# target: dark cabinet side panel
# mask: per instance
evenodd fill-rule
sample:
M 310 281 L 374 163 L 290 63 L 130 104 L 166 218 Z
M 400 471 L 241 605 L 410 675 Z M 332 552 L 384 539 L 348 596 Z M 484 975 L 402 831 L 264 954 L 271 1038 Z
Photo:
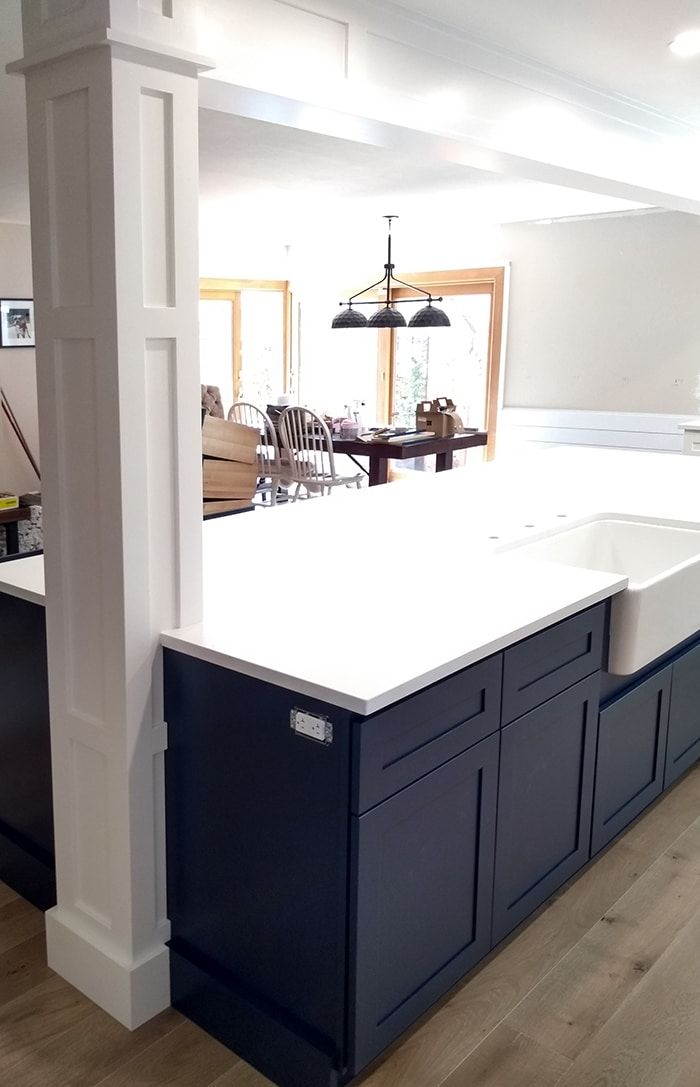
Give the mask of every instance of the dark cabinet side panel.
M 497 943 L 544 901 L 588 860 L 599 687 L 599 674 L 586 679 L 502 729 L 494 896 L 493 939 Z
M 264 1053 L 266 1024 L 272 1018 L 318 1047 L 333 1050 L 337 1067 L 342 1067 L 345 1044 L 345 988 L 347 933 L 348 818 L 350 774 L 349 715 L 323 703 L 172 651 L 164 652 L 168 746 L 166 761 L 168 907 L 175 948 L 193 962 L 213 961 L 241 1000 L 261 1008 L 259 1050 Z M 290 727 L 290 709 L 295 706 L 330 717 L 334 726 L 333 743 L 325 744 L 297 735 Z M 225 1041 L 235 1046 L 235 1025 L 232 1021 L 229 1034 Z M 196 1019 L 196 1010 L 189 999 L 186 1011 Z M 180 981 L 173 973 L 174 1002 Z
M 664 786 L 667 787 L 671 784 L 700 757 L 700 646 L 696 646 L 674 663 Z
M 0 593 L 0 690 L 2 697 L 0 708 L 0 878 L 43 910 L 56 903 L 52 785 L 45 610 L 42 606 Z
M 591 854 L 596 854 L 662 792 L 671 682 L 671 668 L 666 668 L 603 709 L 600 714 L 591 842 Z
M 487 738 L 365 814 L 353 820 L 352 872 L 357 882 L 356 916 L 351 931 L 351 1011 L 356 1015 L 350 1041 L 354 1071 L 359 1071 L 489 951 L 498 750 L 498 734 Z

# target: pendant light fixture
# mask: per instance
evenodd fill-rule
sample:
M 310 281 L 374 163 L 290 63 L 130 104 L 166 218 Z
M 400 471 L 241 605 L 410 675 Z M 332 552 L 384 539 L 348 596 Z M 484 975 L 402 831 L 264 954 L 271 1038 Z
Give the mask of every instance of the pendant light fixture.
M 398 284 L 413 291 L 427 299 L 427 304 L 415 313 L 408 322 L 408 327 L 450 327 L 450 321 L 446 313 L 433 305 L 434 301 L 442 302 L 442 297 L 434 298 L 429 292 L 400 280 L 393 275 L 394 265 L 392 261 L 392 221 L 399 216 L 385 215 L 388 222 L 387 259 L 384 266 L 385 274 L 381 280 L 350 297 L 346 303 L 340 303 L 346 307 L 340 311 L 332 321 L 332 328 L 337 329 L 360 328 L 387 328 L 406 327 L 407 323 L 403 315 L 395 308 L 397 304 L 417 301 L 417 299 L 392 299 L 392 284 Z M 363 295 L 385 285 L 386 299 L 383 305 L 368 319 L 354 308 L 355 306 L 376 305 L 376 299 L 357 301 Z

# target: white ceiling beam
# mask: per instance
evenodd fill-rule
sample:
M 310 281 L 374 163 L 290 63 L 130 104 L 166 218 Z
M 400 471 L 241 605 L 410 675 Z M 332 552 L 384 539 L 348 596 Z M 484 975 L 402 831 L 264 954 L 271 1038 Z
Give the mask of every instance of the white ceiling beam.
M 370 117 L 366 117 L 248 87 L 238 86 L 204 75 L 199 82 L 199 106 L 204 108 L 356 142 L 487 171 L 495 174 L 541 182 L 700 215 L 700 200 L 667 191 L 565 167 L 561 165 L 490 148 L 464 138 L 421 131 Z

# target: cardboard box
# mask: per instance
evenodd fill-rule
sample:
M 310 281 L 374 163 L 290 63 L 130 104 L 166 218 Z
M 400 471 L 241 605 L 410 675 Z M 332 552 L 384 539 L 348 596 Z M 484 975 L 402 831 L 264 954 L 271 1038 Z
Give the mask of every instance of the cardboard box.
M 418 403 L 416 410 L 416 425 L 419 430 L 432 430 L 436 436 L 445 437 L 464 432 L 463 423 L 456 410 L 454 402 L 449 398 L 442 397 L 434 399 L 430 402 L 424 401 Z

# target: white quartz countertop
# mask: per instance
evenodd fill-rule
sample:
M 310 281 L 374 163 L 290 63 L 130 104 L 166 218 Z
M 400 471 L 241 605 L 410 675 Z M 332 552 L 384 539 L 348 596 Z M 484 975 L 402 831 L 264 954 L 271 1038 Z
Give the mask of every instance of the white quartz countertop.
M 595 514 L 616 513 L 700 523 L 700 458 L 612 450 L 559 448 L 358 492 L 338 492 L 329 498 L 209 523 L 205 532 L 205 610 L 203 623 L 163 635 L 163 645 L 367 715 L 625 588 L 627 577 L 521 558 L 508 545 Z
M 208 522 L 204 527 L 204 606 L 202 623 L 162 634 L 165 646 L 366 715 L 626 588 L 624 573 L 603 573 L 520 557 L 509 545 L 593 515 L 620 514 L 688 522 L 700 527 L 700 458 L 602 449 L 558 448 L 467 468 L 360 491 L 335 492 L 334 496 Z M 42 558 L 0 564 L 0 590 L 40 602 L 43 598 Z
M 507 545 L 597 513 L 620 513 L 700 523 L 700 458 L 588 449 L 559 449 L 390 485 L 210 523 L 205 532 L 205 614 L 203 623 L 163 635 L 164 645 L 366 715 L 625 588 L 627 577 L 521 558 Z
M 0 563 L 0 591 L 25 600 L 42 605 L 45 603 L 44 570 L 43 556 L 38 555 Z

